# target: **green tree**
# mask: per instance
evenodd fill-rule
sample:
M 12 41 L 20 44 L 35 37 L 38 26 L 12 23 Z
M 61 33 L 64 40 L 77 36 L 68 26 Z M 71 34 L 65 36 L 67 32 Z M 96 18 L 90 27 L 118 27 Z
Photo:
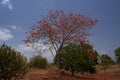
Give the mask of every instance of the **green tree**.
M 118 48 L 114 50 L 116 58 L 116 61 L 119 65 L 120 67 L 120 47 L 118 47 Z
M 13 78 L 18 78 L 16 77 L 24 75 L 27 69 L 27 60 L 25 56 L 21 55 L 21 53 L 16 51 L 10 47 L 9 46 L 8 47 L 5 43 L 1 45 L 0 48 L 0 79 L 7 80 L 11 80 Z
M 88 44 L 81 43 L 79 44 L 70 44 L 62 48 L 62 49 L 59 56 L 60 56 L 60 60 L 59 67 L 60 68 L 71 71 L 71 75 L 73 75 L 75 71 L 76 72 L 87 72 L 94 73 L 95 71 L 94 65 L 97 64 L 97 60 L 96 58 L 98 57 L 92 57 L 94 56 L 92 55 L 97 56 L 96 53 L 97 52 L 92 49 L 93 51 L 92 53 L 88 52 L 90 51 L 90 47 L 89 49 Z M 55 57 L 55 61 L 56 63 L 56 59 Z M 57 55 L 56 56 L 57 58 Z
M 101 57 L 101 64 L 103 67 L 105 75 L 106 73 L 106 68 L 107 68 L 112 64 L 114 64 L 114 62 L 111 58 L 111 57 L 105 54 L 103 55 L 101 55 L 100 59 Z
M 31 58 L 30 59 L 29 65 L 30 67 L 39 68 L 46 68 L 48 63 L 47 59 L 42 57 L 41 55 L 36 55 Z

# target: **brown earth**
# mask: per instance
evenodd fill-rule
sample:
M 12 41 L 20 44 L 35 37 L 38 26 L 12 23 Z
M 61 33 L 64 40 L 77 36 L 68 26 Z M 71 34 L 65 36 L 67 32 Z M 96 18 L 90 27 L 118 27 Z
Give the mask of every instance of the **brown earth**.
M 75 76 L 70 76 L 69 71 L 66 75 L 66 71 L 65 73 L 62 72 L 61 74 L 61 72 L 57 67 L 53 66 L 45 70 L 41 69 L 43 70 L 39 69 L 30 69 L 26 75 L 25 76 L 23 80 L 120 80 L 120 75 L 119 71 L 120 73 L 120 69 L 119 67 L 115 65 L 116 66 L 111 66 L 110 68 L 106 70 L 106 76 L 101 66 L 97 66 L 97 73 L 95 74 L 75 74 Z

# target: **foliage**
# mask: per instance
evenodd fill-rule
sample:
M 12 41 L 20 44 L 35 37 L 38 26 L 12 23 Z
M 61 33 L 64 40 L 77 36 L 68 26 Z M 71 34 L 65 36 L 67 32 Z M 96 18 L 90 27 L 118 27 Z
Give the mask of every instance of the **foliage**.
M 120 65 L 120 47 L 118 47 L 118 48 L 114 50 L 116 58 L 116 62 Z
M 40 55 L 36 55 L 31 58 L 30 59 L 29 65 L 30 67 L 39 68 L 46 68 L 48 63 L 46 58 L 44 58 Z
M 105 54 L 103 55 L 101 55 L 101 64 L 105 65 L 107 69 L 108 64 L 109 65 L 114 64 L 114 62 L 111 58 L 111 57 Z
M 4 43 L 4 45 L 3 43 L 0 47 L 0 79 L 9 80 L 14 77 L 15 79 L 15 77 L 24 75 L 27 69 L 27 61 L 26 57 L 20 54 L 20 52 L 15 51 L 15 50 L 8 46 Z
M 109 65 L 114 64 L 114 62 L 111 58 L 111 57 L 105 54 L 103 55 L 101 55 L 100 59 L 101 57 L 101 64 L 103 67 L 105 73 L 106 73 L 105 69 L 109 67 Z
M 71 71 L 72 76 L 75 71 L 78 72 L 87 72 L 94 73 L 95 71 L 94 65 L 98 64 L 97 63 L 97 56 L 96 51 L 94 51 L 92 47 L 90 47 L 91 45 L 83 43 L 79 43 L 81 44 L 70 44 L 62 48 L 62 50 L 60 52 L 60 59 L 59 68 L 65 69 Z M 55 57 L 55 61 L 56 63 L 56 59 Z M 57 55 L 56 56 L 57 58 Z
M 58 55 L 59 53 L 59 52 L 62 48 L 64 46 L 70 43 L 74 43 L 85 42 L 87 41 L 86 37 L 90 35 L 89 32 L 89 31 L 97 22 L 97 20 L 94 20 L 88 17 L 81 14 L 76 14 L 70 13 L 66 14 L 64 11 L 60 11 L 56 10 L 57 11 L 49 11 L 47 15 L 42 17 L 42 19 L 41 19 L 36 23 L 38 24 L 33 25 L 27 33 L 27 36 L 25 40 L 24 40 L 27 45 L 28 43 L 29 47 L 32 43 L 32 47 L 36 49 L 37 49 L 39 48 L 35 45 L 34 47 L 34 43 L 38 43 L 40 42 L 44 44 L 44 45 L 49 44 L 50 46 L 49 50 L 50 49 L 52 50 L 54 49 Z

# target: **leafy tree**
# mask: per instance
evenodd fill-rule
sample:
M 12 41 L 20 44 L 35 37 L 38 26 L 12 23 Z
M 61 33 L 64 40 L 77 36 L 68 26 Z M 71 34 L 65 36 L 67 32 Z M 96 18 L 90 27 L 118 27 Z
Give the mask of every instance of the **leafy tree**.
M 106 68 L 110 67 L 108 66 L 115 63 L 114 62 L 111 58 L 111 57 L 105 54 L 103 55 L 101 55 L 101 64 L 103 67 L 105 73 L 106 75 Z
M 33 25 L 28 32 L 27 35 L 26 39 L 24 40 L 26 44 L 27 44 L 35 48 L 36 49 L 38 49 L 38 47 L 34 46 L 34 42 L 36 45 L 36 43 L 40 43 L 40 42 L 44 44 L 44 45 L 48 45 L 49 43 L 50 47 L 49 49 L 54 50 L 55 50 L 56 53 L 59 54 L 59 53 L 63 47 L 64 46 L 70 43 L 74 43 L 85 42 L 87 41 L 86 37 L 90 35 L 89 32 L 89 31 L 97 22 L 97 20 L 94 20 L 88 17 L 81 14 L 76 14 L 70 13 L 66 14 L 64 11 L 60 11 L 56 10 L 57 11 L 49 11 L 47 15 L 42 17 L 42 19 L 41 19 L 36 23 L 38 24 Z M 59 56 L 58 55 L 58 60 L 59 60 Z
M 114 50 L 116 58 L 116 62 L 120 65 L 120 47 L 119 47 L 115 50 Z
M 96 50 L 95 52 L 92 48 L 91 50 L 90 47 L 92 45 L 82 43 L 78 44 L 70 44 L 66 46 L 64 46 L 60 52 L 60 59 L 59 68 L 65 69 L 71 71 L 71 75 L 75 74 L 73 73 L 77 71 L 78 72 L 88 72 L 93 73 L 95 72 L 95 68 L 93 66 L 97 64 L 97 60 L 96 57 L 97 59 Z M 56 59 L 55 57 L 55 61 L 56 63 Z M 57 53 L 56 57 L 58 55 Z M 87 46 L 89 45 L 89 47 Z
M 16 51 L 15 50 L 8 46 L 4 43 L 4 45 L 3 43 L 0 47 L 0 79 L 5 80 L 11 80 L 12 78 L 16 78 L 20 76 L 24 75 L 27 69 L 27 60 L 25 56 L 21 55 L 21 53 Z
M 39 68 L 46 68 L 48 63 L 46 58 L 44 58 L 40 55 L 36 55 L 31 58 L 30 59 L 29 65 L 30 67 Z

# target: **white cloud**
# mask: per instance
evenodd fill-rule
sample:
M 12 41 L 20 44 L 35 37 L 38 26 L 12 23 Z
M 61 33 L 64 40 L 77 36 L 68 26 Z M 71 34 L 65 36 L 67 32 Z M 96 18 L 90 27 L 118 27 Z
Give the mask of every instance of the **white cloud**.
M 12 5 L 10 0 L 2 0 L 1 4 L 4 6 L 7 6 L 11 11 L 13 9 L 13 5 Z
M 22 32 L 24 32 L 24 30 L 19 26 L 13 25 L 9 25 L 7 26 L 14 30 Z
M 12 29 L 17 30 L 17 27 L 15 26 L 11 26 Z
M 29 47 L 24 44 L 19 44 L 16 48 L 16 50 L 20 52 L 29 59 L 31 57 L 34 55 L 38 54 L 37 53 L 35 50 L 30 47 Z M 42 56 L 47 58 L 48 60 L 48 62 L 52 62 L 53 61 L 53 57 L 51 53 L 49 52 L 47 53 L 43 53 Z
M 106 54 L 107 52 L 102 50 L 101 52 L 100 50 L 100 54 Z
M 24 54 L 29 53 L 33 53 L 34 51 L 32 48 L 28 47 L 24 44 L 19 44 L 21 45 L 18 45 L 16 49 Z
M 34 55 L 34 50 L 29 47 L 28 47 L 24 44 L 20 44 L 14 48 L 16 49 L 16 50 L 20 52 L 29 59 L 31 57 Z
M 18 31 L 23 32 L 23 29 L 18 25 L 2 25 L 4 26 L 0 26 L 0 27 L 10 29 L 11 31 L 15 30 L 13 31 Z
M 13 38 L 14 37 L 11 33 L 11 31 L 5 28 L 1 29 L 0 30 L 0 40 L 5 41 L 6 41 Z

